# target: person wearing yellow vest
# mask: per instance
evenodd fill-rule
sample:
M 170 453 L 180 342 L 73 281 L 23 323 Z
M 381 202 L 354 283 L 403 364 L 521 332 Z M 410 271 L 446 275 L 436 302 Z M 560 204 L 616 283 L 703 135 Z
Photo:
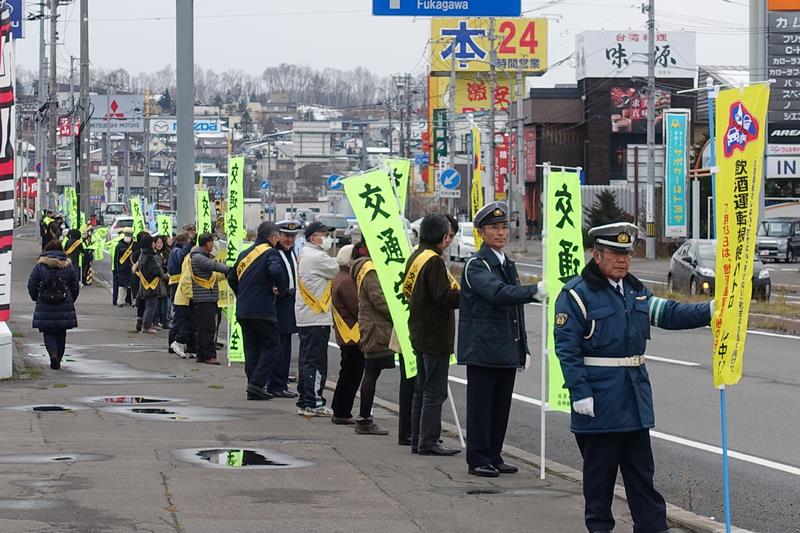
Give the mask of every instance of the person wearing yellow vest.
M 197 362 L 213 365 L 219 365 L 216 356 L 216 347 L 215 342 L 218 294 L 217 279 L 217 273 L 227 275 L 230 269 L 227 265 L 212 259 L 214 248 L 214 236 L 209 233 L 204 233 L 198 236 L 198 245 L 193 248 L 189 254 L 192 277 L 192 304 L 197 323 L 196 347 L 197 351 Z
M 119 292 L 120 288 L 125 290 L 125 294 L 124 305 L 132 305 L 132 292 L 131 285 L 133 260 L 132 259 L 133 250 L 132 233 L 132 228 L 124 228 L 122 231 L 123 237 L 119 241 L 113 250 L 111 259 L 113 264 L 114 289 L 112 293 L 113 303 L 119 307 L 123 307 L 123 304 L 118 301 Z
M 358 293 L 356 284 L 350 273 L 354 260 L 366 255 L 366 249 L 362 246 L 345 245 L 341 248 L 336 258 L 340 268 L 333 281 L 332 309 L 336 339 L 341 351 L 341 365 L 331 405 L 333 411 L 332 422 L 339 425 L 351 425 L 355 423 L 352 412 L 355 397 L 363 375 L 364 363 L 364 356 L 359 346 L 360 334 L 358 323 Z
M 197 353 L 194 344 L 195 334 L 189 305 L 191 298 L 191 279 L 190 274 L 185 283 L 188 295 L 179 292 L 180 282 L 182 275 L 184 261 L 193 247 L 196 231 L 194 225 L 190 224 L 183 227 L 183 231 L 176 238 L 174 247 L 170 254 L 168 261 L 167 269 L 169 276 L 170 299 L 172 303 L 172 322 L 168 338 L 169 352 L 186 359 L 191 354 Z
M 81 277 L 81 257 L 84 251 L 83 242 L 80 231 L 76 229 L 71 229 L 67 232 L 67 236 L 63 243 L 63 248 L 65 253 L 70 260 L 80 280 Z
M 158 332 L 154 327 L 154 321 L 157 312 L 159 295 L 162 294 L 161 286 L 165 281 L 166 276 L 161 265 L 161 260 L 155 254 L 153 238 L 149 234 L 141 235 L 139 242 L 140 252 L 138 261 L 134 267 L 135 273 L 140 282 L 140 295 L 144 303 L 144 309 L 142 327 L 142 332 L 148 334 L 154 334 Z M 167 293 L 164 288 L 163 293 Z
M 259 224 L 255 243 L 240 253 L 239 257 L 228 275 L 228 283 L 231 289 L 236 295 L 236 316 L 241 328 L 244 346 L 247 399 L 256 401 L 269 400 L 275 396 L 267 390 L 271 367 L 280 359 L 281 341 L 279 333 L 279 319 L 277 315 L 275 302 L 277 295 L 287 291 L 288 279 L 279 255 L 280 251 L 276 247 L 278 240 L 278 227 L 269 221 Z
M 301 252 L 298 268 L 298 296 L 295 303 L 295 313 L 299 336 L 298 415 L 309 416 L 332 416 L 332 410 L 325 405 L 326 401 L 323 395 L 327 373 L 327 353 L 331 327 L 333 323 L 331 312 L 332 281 L 339 268 L 337 261 L 327 253 L 334 241 L 330 233 L 336 230 L 315 220 L 304 229 L 306 242 Z
M 441 214 L 431 214 L 424 217 L 420 225 L 419 246 L 408 259 L 403 286 L 403 290 L 409 302 L 409 327 L 411 342 L 416 356 L 417 372 L 412 409 L 412 425 L 411 450 L 422 455 L 453 456 L 461 451 L 440 445 L 442 405 L 447 398 L 448 373 L 450 356 L 454 351 L 455 329 L 456 324 L 454 311 L 458 308 L 460 287 L 449 272 L 442 256 L 450 245 L 457 230 L 457 222 Z

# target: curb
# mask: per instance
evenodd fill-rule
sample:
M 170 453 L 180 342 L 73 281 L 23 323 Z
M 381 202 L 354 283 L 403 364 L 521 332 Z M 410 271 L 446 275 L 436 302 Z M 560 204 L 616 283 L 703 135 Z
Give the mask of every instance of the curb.
M 667 522 L 672 527 L 679 527 L 693 533 L 725 533 L 726 529 L 724 524 L 715 521 L 707 517 L 701 516 L 677 506 L 667 503 Z M 546 471 L 551 474 L 582 485 L 582 472 L 554 461 L 546 460 Z M 503 445 L 503 453 L 538 469 L 541 464 L 541 458 L 537 455 L 510 445 Z M 399 405 L 395 403 L 375 396 L 374 404 L 395 414 L 399 414 Z M 458 439 L 458 429 L 453 425 L 442 421 L 442 430 L 451 438 Z M 627 502 L 624 487 L 618 484 L 615 487 L 615 497 Z M 337 383 L 329 380 L 326 383 L 326 389 L 333 391 Z M 736 533 L 753 533 L 748 530 L 732 527 L 731 532 Z

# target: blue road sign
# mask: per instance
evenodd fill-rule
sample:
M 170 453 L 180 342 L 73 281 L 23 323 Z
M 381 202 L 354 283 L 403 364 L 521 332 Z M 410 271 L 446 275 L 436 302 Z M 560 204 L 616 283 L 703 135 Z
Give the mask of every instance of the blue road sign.
M 424 167 L 429 166 L 430 162 L 430 158 L 429 154 L 425 153 L 421 154 L 416 154 L 415 157 L 415 165 L 417 166 Z
M 261 181 L 260 186 L 261 190 L 266 190 L 268 189 L 270 184 L 269 183 L 268 181 L 264 180 L 265 181 Z
M 326 181 L 328 188 L 335 191 L 343 188 L 342 176 L 338 175 L 330 175 Z
M 450 190 L 456 189 L 459 187 L 461 180 L 461 176 L 455 169 L 449 168 L 443 171 L 440 175 L 440 182 L 443 188 Z
M 10 0 L 6 2 L 7 7 L 10 11 L 10 22 L 12 35 L 15 40 L 24 38 L 24 26 L 25 14 L 23 8 L 23 0 Z
M 486 16 L 509 17 L 518 17 L 521 13 L 521 0 L 373 0 L 373 15 L 384 16 L 428 16 L 437 17 Z

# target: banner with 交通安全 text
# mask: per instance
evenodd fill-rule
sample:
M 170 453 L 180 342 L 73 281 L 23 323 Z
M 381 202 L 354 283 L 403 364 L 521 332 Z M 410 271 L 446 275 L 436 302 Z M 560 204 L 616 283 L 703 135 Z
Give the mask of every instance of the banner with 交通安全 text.
M 243 211 L 243 179 L 245 164 L 244 156 L 237 156 L 228 158 L 228 209 L 225 216 L 225 228 L 227 235 L 225 263 L 232 267 L 238 258 L 241 251 L 241 244 L 245 234 Z M 229 327 L 228 350 L 227 357 L 229 362 L 244 363 L 244 354 L 241 327 L 236 317 L 234 296 L 228 311 Z

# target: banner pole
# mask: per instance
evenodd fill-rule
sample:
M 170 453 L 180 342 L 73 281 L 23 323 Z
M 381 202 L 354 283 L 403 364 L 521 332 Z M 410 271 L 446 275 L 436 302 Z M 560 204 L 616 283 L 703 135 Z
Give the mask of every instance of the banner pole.
M 547 392 L 548 370 L 547 333 L 548 298 L 542 301 L 541 314 L 541 398 L 540 421 L 540 479 L 545 480 L 546 448 L 546 418 L 548 391 Z M 543 176 L 541 201 L 542 205 L 542 280 L 546 279 L 547 256 L 546 252 L 547 246 L 547 187 L 550 170 L 550 163 L 545 163 L 543 169 Z
M 449 401 L 452 411 L 455 423 L 458 433 L 460 444 L 462 448 L 466 448 L 462 430 L 453 397 L 451 387 L 448 381 L 448 397 Z
M 715 100 L 719 93 L 719 88 L 714 86 L 712 77 L 706 78 L 706 86 L 708 102 L 708 117 L 709 139 L 709 144 L 711 180 L 712 188 L 711 201 L 714 217 L 716 216 L 716 180 L 717 170 L 715 154 Z M 710 212 L 708 214 L 708 220 L 710 225 L 708 231 L 710 238 L 716 238 L 716 223 Z
M 721 429 L 722 445 L 723 475 L 724 504 L 726 533 L 731 533 L 731 511 L 730 504 L 729 481 L 728 443 L 727 436 L 726 396 L 726 389 L 724 385 L 720 385 L 720 392 Z

